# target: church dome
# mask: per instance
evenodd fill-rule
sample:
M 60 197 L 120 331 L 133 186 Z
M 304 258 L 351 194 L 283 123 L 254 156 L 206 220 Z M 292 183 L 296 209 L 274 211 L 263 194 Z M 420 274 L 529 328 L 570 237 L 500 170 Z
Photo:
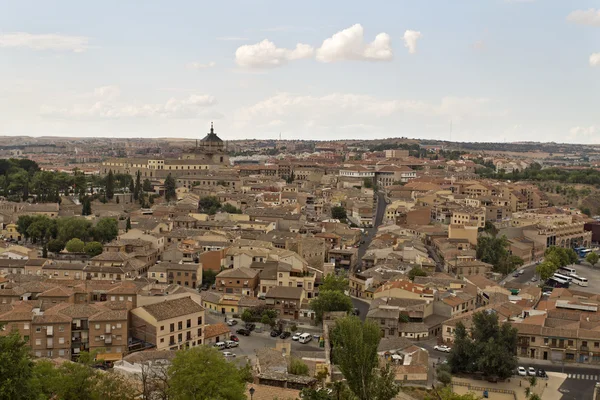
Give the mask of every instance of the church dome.
M 201 141 L 202 144 L 210 144 L 208 143 L 214 144 L 218 143 L 222 144 L 223 140 L 218 137 L 216 133 L 214 133 L 213 123 L 211 121 L 211 127 L 210 131 Z

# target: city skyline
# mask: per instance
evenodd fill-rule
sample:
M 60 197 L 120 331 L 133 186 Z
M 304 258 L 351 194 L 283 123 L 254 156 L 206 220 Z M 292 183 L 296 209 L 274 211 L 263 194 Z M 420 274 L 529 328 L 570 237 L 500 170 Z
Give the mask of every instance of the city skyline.
M 370 3 L 368 9 L 360 2 L 304 2 L 301 6 L 268 1 L 236 2 L 225 4 L 182 1 L 173 3 L 147 2 L 83 4 L 67 0 L 59 5 L 25 2 L 0 5 L 0 130 L 0 136 L 159 137 L 197 138 L 204 136 L 212 119 L 222 139 L 287 139 L 365 139 L 400 137 L 462 141 L 547 141 L 600 144 L 600 120 L 596 109 L 600 101 L 600 9 L 591 1 L 529 0 L 488 0 L 455 4 L 441 1 L 421 2 Z

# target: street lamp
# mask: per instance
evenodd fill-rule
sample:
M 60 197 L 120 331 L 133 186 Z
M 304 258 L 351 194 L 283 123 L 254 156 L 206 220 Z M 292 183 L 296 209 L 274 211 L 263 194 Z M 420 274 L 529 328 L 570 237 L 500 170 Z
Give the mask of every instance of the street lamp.
M 249 390 L 250 396 L 251 396 L 251 400 L 253 399 L 253 395 L 255 392 L 255 390 L 252 386 Z

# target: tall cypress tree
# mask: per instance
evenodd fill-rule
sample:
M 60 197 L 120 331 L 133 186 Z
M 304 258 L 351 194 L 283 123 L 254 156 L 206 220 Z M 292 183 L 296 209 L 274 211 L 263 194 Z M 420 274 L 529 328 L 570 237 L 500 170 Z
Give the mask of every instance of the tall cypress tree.
M 137 200 L 138 200 L 139 197 L 141 192 L 141 174 L 139 170 L 138 170 L 136 174 L 136 178 L 134 190 L 134 199 Z
M 176 199 L 177 195 L 176 194 L 176 183 L 174 178 L 169 174 L 164 183 L 165 193 L 165 198 L 167 202 L 171 201 L 172 199 Z
M 106 179 L 106 187 L 105 191 L 107 199 L 110 200 L 114 197 L 114 175 L 111 169 L 109 172 Z

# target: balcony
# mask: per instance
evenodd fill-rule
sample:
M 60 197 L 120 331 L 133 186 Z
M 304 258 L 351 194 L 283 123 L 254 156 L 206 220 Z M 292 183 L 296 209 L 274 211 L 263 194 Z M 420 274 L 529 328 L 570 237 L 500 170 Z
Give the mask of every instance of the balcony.
M 71 329 L 73 332 L 78 331 L 88 331 L 89 329 L 89 327 L 87 321 L 86 322 L 82 322 L 78 327 L 76 324 L 70 324 L 72 325 Z
M 589 352 L 590 350 L 588 346 L 582 346 L 584 345 L 580 346 L 580 351 L 582 351 Z
M 106 336 L 104 340 L 104 343 L 107 344 L 112 344 L 112 336 L 108 335 L 110 336 Z
M 176 342 L 172 341 L 170 341 L 169 344 L 169 346 L 175 346 L 176 344 Z

